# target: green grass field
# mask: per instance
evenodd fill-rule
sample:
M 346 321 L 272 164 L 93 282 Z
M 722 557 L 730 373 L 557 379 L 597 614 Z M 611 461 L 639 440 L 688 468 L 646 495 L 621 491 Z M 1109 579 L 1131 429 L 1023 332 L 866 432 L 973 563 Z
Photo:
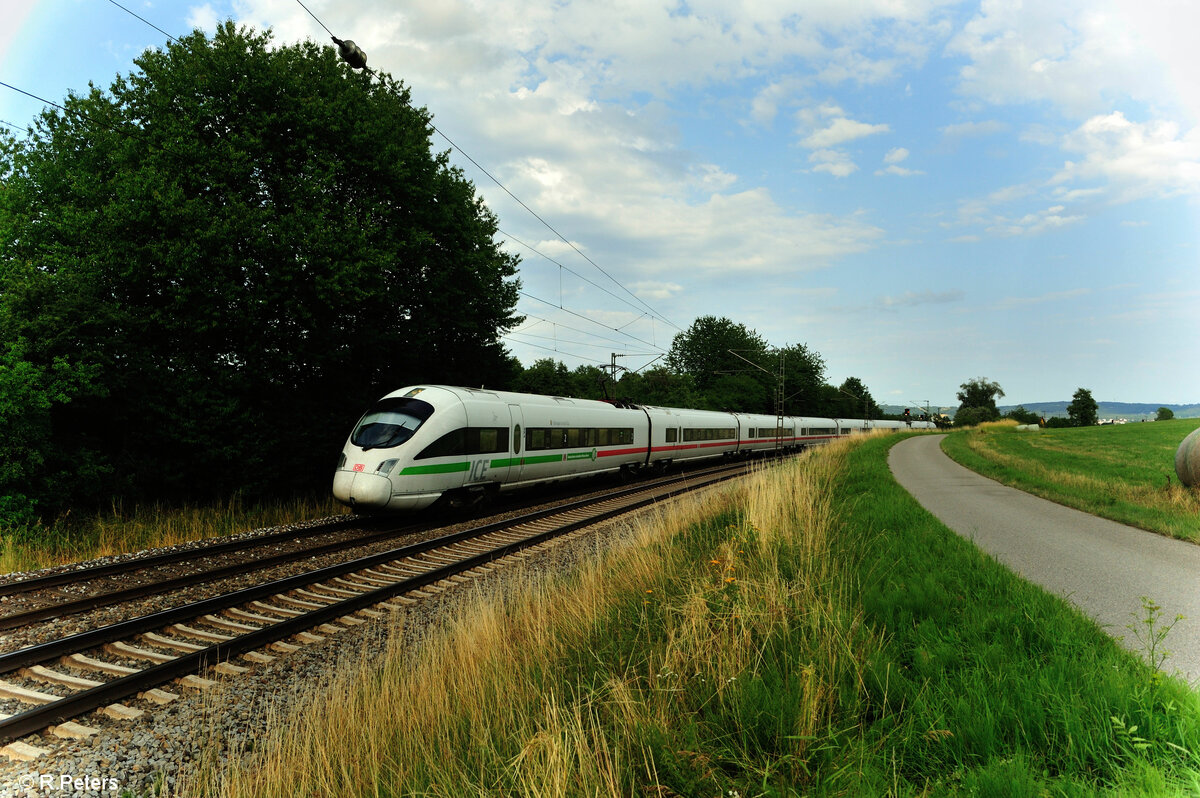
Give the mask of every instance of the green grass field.
M 1113 520 L 1182 539 L 1200 541 L 1200 490 L 1179 485 L 1174 469 L 1174 454 L 1184 438 L 1200 425 L 1200 418 L 1097 427 L 1017 431 L 1013 424 L 991 424 L 950 434 L 942 445 L 947 454 L 961 464 L 984 475 L 1042 497 Z

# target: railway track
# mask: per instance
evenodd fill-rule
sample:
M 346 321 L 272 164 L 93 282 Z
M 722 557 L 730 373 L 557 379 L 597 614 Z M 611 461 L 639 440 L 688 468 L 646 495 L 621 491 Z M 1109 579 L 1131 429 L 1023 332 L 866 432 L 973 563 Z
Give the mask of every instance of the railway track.
M 342 519 L 308 528 L 282 531 L 247 540 L 225 541 L 202 547 L 180 550 L 17 581 L 0 585 L 0 596 L 13 596 L 58 588 L 87 586 L 85 595 L 75 598 L 55 596 L 32 608 L 20 609 L 0 615 L 0 631 L 17 628 L 48 619 L 56 619 L 112 605 L 243 574 L 332 552 L 340 551 L 430 529 L 430 524 L 397 524 L 395 520 Z M 153 577 L 122 587 L 120 581 L 138 572 L 206 559 L 219 558 L 223 555 L 237 555 L 235 561 L 173 574 L 160 578 Z M 364 527 L 364 533 L 264 556 L 247 556 L 260 549 L 345 530 Z M 94 581 L 103 580 L 116 587 L 108 591 Z
M 680 478 L 624 489 L 599 499 L 592 498 L 480 526 L 134 618 L 0 655 L 0 699 L 33 707 L 0 719 L 0 746 L 12 757 L 37 756 L 15 740 L 48 727 L 59 736 L 88 736 L 95 731 L 70 720 L 99 708 L 112 717 L 133 716 L 141 712 L 118 702 L 135 695 L 152 703 L 166 703 L 178 696 L 159 687 L 175 680 L 184 686 L 203 687 L 212 682 L 197 675 L 208 669 L 234 674 L 342 630 L 378 618 L 437 593 L 490 573 L 495 567 L 530 554 L 588 526 L 668 498 L 738 476 L 747 468 L 741 464 L 689 473 Z

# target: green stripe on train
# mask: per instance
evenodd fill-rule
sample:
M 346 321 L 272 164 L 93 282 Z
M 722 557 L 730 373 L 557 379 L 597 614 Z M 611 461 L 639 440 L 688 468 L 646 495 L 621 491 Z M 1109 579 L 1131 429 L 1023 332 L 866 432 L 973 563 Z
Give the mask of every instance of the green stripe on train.
M 594 450 L 590 452 L 580 452 L 572 453 L 495 459 L 490 461 L 489 468 L 501 468 L 522 465 L 531 465 L 549 463 L 559 463 L 565 460 L 596 459 L 598 453 Z M 406 467 L 399 472 L 400 476 L 442 474 L 469 471 L 471 466 L 468 462 L 453 463 Z
M 400 475 L 424 475 L 463 472 L 470 470 L 470 464 L 466 462 L 461 462 L 457 463 L 451 463 L 422 466 L 415 466 L 405 467 L 400 473 Z

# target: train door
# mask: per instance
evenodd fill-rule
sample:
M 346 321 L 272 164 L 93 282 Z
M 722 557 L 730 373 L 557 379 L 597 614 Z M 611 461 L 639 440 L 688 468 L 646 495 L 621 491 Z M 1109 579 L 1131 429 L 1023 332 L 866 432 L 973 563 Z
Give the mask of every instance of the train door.
M 511 440 L 511 451 L 512 455 L 509 463 L 508 482 L 520 482 L 523 469 L 524 432 L 523 415 L 521 405 L 509 404 Z

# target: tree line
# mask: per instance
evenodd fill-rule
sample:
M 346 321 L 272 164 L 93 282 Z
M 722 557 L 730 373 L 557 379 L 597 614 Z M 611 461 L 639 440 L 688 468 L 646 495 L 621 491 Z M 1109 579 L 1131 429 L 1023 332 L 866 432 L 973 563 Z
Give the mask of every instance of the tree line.
M 822 357 L 804 344 L 773 348 L 755 330 L 724 317 L 704 316 L 676 335 L 661 364 L 636 371 L 620 368 L 614 376 L 610 369 L 585 364 L 569 371 L 562 362 L 547 357 L 516 373 L 510 386 L 521 392 L 629 401 L 662 406 L 755 413 L 850 418 L 881 418 L 886 416 L 860 379 L 852 376 L 836 387 L 825 382 L 826 366 Z

